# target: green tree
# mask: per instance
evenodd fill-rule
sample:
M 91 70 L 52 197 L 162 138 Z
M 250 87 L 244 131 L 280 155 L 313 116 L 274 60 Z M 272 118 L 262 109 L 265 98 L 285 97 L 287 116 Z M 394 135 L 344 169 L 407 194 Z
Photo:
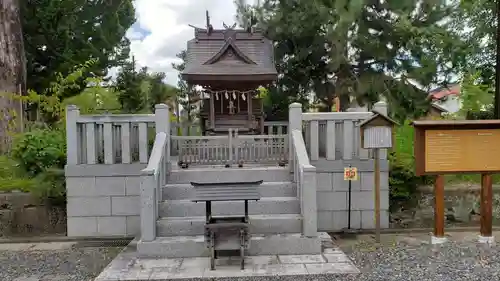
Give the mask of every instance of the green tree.
M 114 85 L 114 89 L 118 92 L 118 100 L 120 103 L 123 111 L 129 113 L 134 113 L 139 112 L 145 109 L 146 105 L 146 97 L 144 94 L 144 85 L 143 83 L 145 74 L 143 73 L 147 70 L 143 69 L 141 73 L 137 72 L 135 68 L 136 66 L 134 57 L 132 60 L 127 62 L 123 64 L 117 76 L 116 81 Z
M 66 75 L 72 72 L 74 66 L 82 64 L 91 59 L 98 59 L 98 64 L 94 65 L 91 71 L 94 75 L 105 76 L 106 70 L 110 67 L 121 65 L 129 56 L 129 41 L 124 35 L 135 21 L 135 11 L 131 0 L 115 1 L 109 1 L 99 0 L 95 1 L 79 0 L 68 1 L 52 0 L 24 0 L 21 11 L 23 33 L 27 62 L 28 89 L 41 93 L 55 80 L 56 73 Z M 64 97 L 75 95 L 81 92 L 86 86 L 83 77 L 79 82 L 79 87 L 64 93 Z
M 177 89 L 174 87 L 165 83 L 166 74 L 162 72 L 154 73 L 149 74 L 146 82 L 150 85 L 149 89 L 148 98 L 149 104 L 148 102 L 150 108 L 153 109 L 156 104 L 163 103 L 167 102 L 168 99 L 175 97 L 177 93 Z
M 460 31 L 460 36 L 465 39 L 469 48 L 467 55 L 467 65 L 463 72 L 466 73 L 480 73 L 474 77 L 474 84 L 494 88 L 495 84 L 496 64 L 496 58 L 497 46 L 496 42 L 497 32 L 497 1 L 483 0 L 471 1 L 473 0 L 455 0 L 454 2 L 461 7 L 451 16 L 452 28 Z M 492 105 L 487 107 L 490 112 L 483 112 L 479 115 L 489 118 L 493 118 L 494 104 L 499 105 L 500 101 L 493 101 L 493 92 L 490 92 L 492 99 Z
M 278 71 L 282 74 L 277 84 L 279 90 L 302 99 L 311 92 L 315 92 L 317 98 L 331 109 L 335 95 L 341 99 L 341 108 L 345 109 L 354 99 L 360 104 L 371 104 L 384 95 L 389 102 L 391 111 L 396 118 L 405 118 L 419 115 L 425 112 L 429 106 L 426 92 L 413 85 L 417 83 L 421 85 L 442 84 L 448 81 L 451 73 L 464 63 L 464 45 L 459 35 L 450 30 L 446 17 L 457 9 L 457 5 L 452 5 L 445 1 L 428 0 L 420 1 L 407 0 L 397 1 L 362 0 L 308 0 L 284 1 L 264 0 L 260 6 L 249 6 L 237 1 L 240 18 L 248 18 L 241 23 L 253 23 L 249 18 L 256 17 L 255 27 L 263 29 L 270 38 L 275 41 L 275 55 Z
M 195 92 L 193 85 L 188 84 L 182 77 L 181 72 L 185 69 L 186 57 L 186 50 L 184 50 L 179 53 L 175 56 L 182 61 L 179 63 L 172 63 L 172 67 L 179 72 L 178 78 L 176 102 L 178 107 L 180 107 L 187 112 L 188 123 L 190 123 L 194 114 L 196 114 L 196 108 L 197 110 L 196 104 L 192 102 L 193 93 Z M 176 113 L 177 115 L 178 121 L 180 121 L 180 109 L 178 109 Z

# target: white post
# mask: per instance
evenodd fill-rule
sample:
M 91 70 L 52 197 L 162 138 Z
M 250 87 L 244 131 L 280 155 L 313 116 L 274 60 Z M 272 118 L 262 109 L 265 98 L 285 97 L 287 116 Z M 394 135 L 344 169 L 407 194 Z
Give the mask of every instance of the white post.
M 165 152 L 165 161 L 167 165 L 167 171 L 170 171 L 170 167 L 171 163 L 170 159 L 171 151 L 171 126 L 169 109 L 166 104 L 156 104 L 155 107 L 155 125 L 156 135 L 160 132 L 164 132 L 167 136 L 167 144 Z
M 292 134 L 293 130 L 297 130 L 302 131 L 302 105 L 299 103 L 293 103 L 289 105 L 289 120 L 288 135 L 289 151 L 288 155 L 289 165 L 291 169 L 292 172 L 293 170 L 292 164 L 294 159 L 293 149 Z
M 310 165 L 303 167 L 303 176 L 301 185 L 302 191 L 302 202 L 303 228 L 303 235 L 306 237 L 317 237 L 317 198 L 316 175 L 316 168 Z
M 156 201 L 157 199 L 155 189 L 156 183 L 153 172 L 143 172 L 143 175 L 141 176 L 140 191 L 141 208 L 140 210 L 141 240 L 144 242 L 150 242 L 155 240 L 156 236 Z
M 66 108 L 66 127 L 67 149 L 67 165 L 74 165 L 78 164 L 78 145 L 77 122 L 78 117 L 79 119 L 80 111 L 76 105 L 68 105 Z
M 156 133 L 163 132 L 167 134 L 168 135 L 170 135 L 170 122 L 169 109 L 167 105 L 165 104 L 159 104 L 155 105 L 155 123 Z

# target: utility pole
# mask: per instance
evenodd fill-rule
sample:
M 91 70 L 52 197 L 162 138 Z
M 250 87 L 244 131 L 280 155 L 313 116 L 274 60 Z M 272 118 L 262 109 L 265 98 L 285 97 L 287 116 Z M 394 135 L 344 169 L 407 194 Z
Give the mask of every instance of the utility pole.
M 500 119 L 500 0 L 496 0 L 496 21 L 497 25 L 496 30 L 496 56 L 495 77 L 495 85 L 494 108 L 494 119 Z

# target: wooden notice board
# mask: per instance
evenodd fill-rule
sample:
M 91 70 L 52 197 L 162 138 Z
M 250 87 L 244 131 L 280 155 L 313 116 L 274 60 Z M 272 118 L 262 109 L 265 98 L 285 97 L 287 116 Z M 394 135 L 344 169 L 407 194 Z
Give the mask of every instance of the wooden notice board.
M 415 121 L 413 124 L 415 128 L 415 149 L 416 171 L 418 175 L 424 175 L 454 173 L 477 173 L 500 172 L 500 120 L 460 121 Z

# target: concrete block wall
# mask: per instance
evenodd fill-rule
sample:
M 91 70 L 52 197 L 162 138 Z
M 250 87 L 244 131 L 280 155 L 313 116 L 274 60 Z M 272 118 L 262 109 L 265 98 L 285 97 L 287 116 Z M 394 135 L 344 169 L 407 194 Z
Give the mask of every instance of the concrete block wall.
M 316 179 L 317 183 L 316 187 L 317 189 L 318 231 L 338 231 L 348 227 L 348 181 L 344 181 L 344 168 L 350 165 L 358 169 L 359 176 L 358 181 L 351 181 L 351 228 L 356 229 L 375 229 L 374 214 L 374 160 L 337 160 L 329 161 L 325 159 L 311 162 L 317 169 Z M 381 196 L 381 228 L 389 228 L 389 180 L 388 176 L 389 170 L 388 160 L 382 159 L 380 161 L 381 174 L 380 178 Z
M 141 170 L 145 168 L 145 164 L 115 164 L 111 165 L 66 165 L 67 213 L 67 236 L 72 237 L 109 237 L 113 236 L 128 237 L 133 237 L 140 233 L 140 190 Z

